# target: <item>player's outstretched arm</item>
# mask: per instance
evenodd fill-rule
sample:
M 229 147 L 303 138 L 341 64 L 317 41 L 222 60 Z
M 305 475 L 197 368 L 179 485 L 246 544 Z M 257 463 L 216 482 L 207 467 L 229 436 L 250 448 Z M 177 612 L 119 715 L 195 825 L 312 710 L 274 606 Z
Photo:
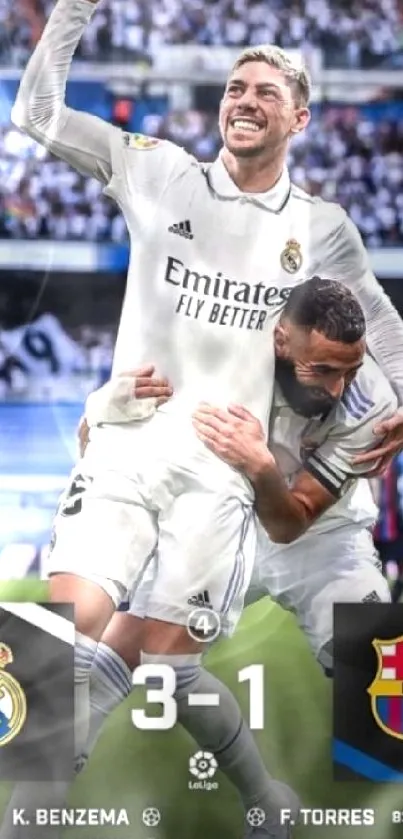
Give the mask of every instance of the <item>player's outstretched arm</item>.
M 72 59 L 80 38 L 96 7 L 96 3 L 89 0 L 58 0 L 40 40 L 24 72 L 11 116 L 14 124 L 57 156 L 66 161 L 82 173 L 95 177 L 105 184 L 110 181 L 112 173 L 111 147 L 114 137 L 120 130 L 97 117 L 68 108 L 65 104 L 65 89 Z
M 367 342 L 370 353 L 376 360 L 398 397 L 399 406 L 403 407 L 403 322 L 396 310 L 372 271 L 367 253 L 358 230 L 352 221 L 343 213 L 342 223 L 327 244 L 326 253 L 326 269 L 329 275 L 348 286 L 360 302 L 366 319 Z
M 293 487 L 289 488 L 266 444 L 266 435 L 259 421 L 242 406 L 230 406 L 228 412 L 209 405 L 201 404 L 193 415 L 193 422 L 197 435 L 207 447 L 228 464 L 244 473 L 250 481 L 255 491 L 255 508 L 261 523 L 272 541 L 284 544 L 291 543 L 301 536 L 321 514 L 338 500 L 338 494 L 322 484 L 311 474 L 303 470 L 298 476 Z

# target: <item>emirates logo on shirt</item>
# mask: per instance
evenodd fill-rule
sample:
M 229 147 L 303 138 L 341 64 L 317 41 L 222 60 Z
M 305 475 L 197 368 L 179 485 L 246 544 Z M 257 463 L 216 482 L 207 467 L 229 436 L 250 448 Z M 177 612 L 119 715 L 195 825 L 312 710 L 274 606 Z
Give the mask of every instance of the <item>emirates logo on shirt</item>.
M 292 287 L 265 284 L 258 279 L 253 283 L 248 283 L 227 277 L 220 271 L 210 275 L 200 270 L 188 268 L 179 258 L 168 256 L 165 271 L 164 282 L 176 288 L 177 295 L 175 309 L 176 313 L 189 318 L 222 326 L 259 331 L 263 331 L 271 318 L 280 312 L 290 293 Z

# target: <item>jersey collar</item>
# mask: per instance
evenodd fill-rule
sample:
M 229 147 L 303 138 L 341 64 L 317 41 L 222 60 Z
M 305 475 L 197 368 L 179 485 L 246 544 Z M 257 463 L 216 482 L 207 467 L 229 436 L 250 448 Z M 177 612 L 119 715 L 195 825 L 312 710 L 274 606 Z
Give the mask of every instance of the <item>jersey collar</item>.
M 223 163 L 220 155 L 216 160 L 206 171 L 206 173 L 210 186 L 217 195 L 226 199 L 240 199 L 244 202 L 249 202 L 264 207 L 272 212 L 277 213 L 282 210 L 290 197 L 291 185 L 288 169 L 285 167 L 279 180 L 273 188 L 264 193 L 246 193 L 241 191 L 232 180 Z

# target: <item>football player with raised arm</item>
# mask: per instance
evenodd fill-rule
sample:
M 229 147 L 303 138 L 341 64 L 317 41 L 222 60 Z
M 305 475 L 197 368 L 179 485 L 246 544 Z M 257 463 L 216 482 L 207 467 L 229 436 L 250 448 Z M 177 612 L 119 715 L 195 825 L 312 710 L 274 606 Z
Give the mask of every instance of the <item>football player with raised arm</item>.
M 308 125 L 310 83 L 305 71 L 274 46 L 242 53 L 229 76 L 219 115 L 224 150 L 210 167 L 201 165 L 174 144 L 127 133 L 91 115 L 67 108 L 64 98 L 70 64 L 81 35 L 96 6 L 87 0 L 59 0 L 25 71 L 12 114 L 14 124 L 84 174 L 97 177 L 125 215 L 132 246 L 127 288 L 114 358 L 114 374 L 150 361 L 172 381 L 176 395 L 143 423 L 94 428 L 84 462 L 70 484 L 71 496 L 86 487 L 79 502 L 71 506 L 67 496 L 64 511 L 77 511 L 77 515 L 65 515 L 52 555 L 51 600 L 71 600 L 76 604 L 77 640 L 76 675 L 76 748 L 81 753 L 88 726 L 89 673 L 96 646 L 121 597 L 140 577 L 158 545 L 160 565 L 176 560 L 186 580 L 193 566 L 205 565 L 207 584 L 220 586 L 228 607 L 244 593 L 256 549 L 251 486 L 242 474 L 215 459 L 194 433 L 190 417 L 199 399 L 224 407 L 231 402 L 241 403 L 266 426 L 271 404 L 274 362 L 271 337 L 275 318 L 293 286 L 316 273 L 341 280 L 355 290 L 367 317 L 369 347 L 403 402 L 403 328 L 396 313 L 372 275 L 358 232 L 340 207 L 311 197 L 291 184 L 285 162 L 289 141 Z M 200 655 L 200 646 L 161 618 L 149 616 L 143 640 L 142 660 L 153 662 L 163 648 L 169 656 Z M 400 448 L 403 419 L 399 413 L 390 422 L 387 454 Z M 244 556 L 244 572 L 238 576 L 235 557 Z

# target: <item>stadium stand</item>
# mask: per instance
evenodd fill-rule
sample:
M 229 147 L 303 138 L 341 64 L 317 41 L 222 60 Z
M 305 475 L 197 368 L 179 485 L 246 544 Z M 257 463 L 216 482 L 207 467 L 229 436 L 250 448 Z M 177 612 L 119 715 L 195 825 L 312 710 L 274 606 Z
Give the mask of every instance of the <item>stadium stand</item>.
M 293 180 L 309 192 L 341 203 L 358 226 L 368 247 L 403 246 L 403 121 L 390 117 L 384 117 L 381 109 L 372 116 L 370 110 L 363 111 L 359 108 L 326 106 L 314 111 L 311 127 L 293 143 L 289 163 Z M 103 196 L 100 184 L 77 174 L 69 166 L 46 155 L 42 148 L 10 127 L 0 127 L 0 173 L 5 187 L 0 198 L 0 238 L 49 238 L 59 240 L 75 240 L 125 242 L 126 229 L 121 215 L 112 203 Z M 147 133 L 167 138 L 185 147 L 200 160 L 208 161 L 215 157 L 220 147 L 216 116 L 198 111 L 179 112 L 173 111 L 166 116 L 150 115 L 143 120 L 142 129 Z
M 228 45 L 238 47 L 273 41 L 284 48 L 322 47 L 329 66 L 374 66 L 387 55 L 399 49 L 403 43 L 403 0 L 270 0 L 188 0 L 104 0 L 82 40 L 76 57 L 82 60 L 114 61 L 118 58 L 139 59 L 152 56 L 161 45 L 194 43 L 209 45 Z M 53 3 L 49 0 L 0 0 L 0 63 L 24 64 L 39 36 Z

